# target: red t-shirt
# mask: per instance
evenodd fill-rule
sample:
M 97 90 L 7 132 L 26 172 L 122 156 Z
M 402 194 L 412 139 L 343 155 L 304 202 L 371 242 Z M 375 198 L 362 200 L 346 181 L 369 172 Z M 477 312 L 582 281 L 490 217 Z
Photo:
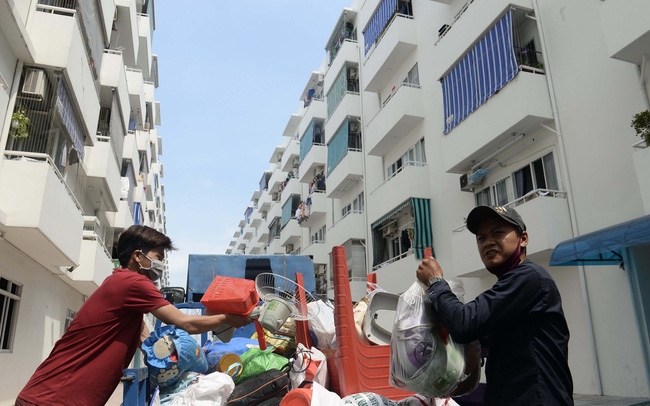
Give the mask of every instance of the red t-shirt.
M 127 368 L 140 343 L 140 337 L 144 314 L 169 304 L 158 289 L 147 277 L 126 269 L 116 269 L 83 304 L 65 333 L 56 343 L 48 358 L 39 366 L 20 394 L 20 398 L 38 405 L 104 405 L 116 389 L 125 368 Z

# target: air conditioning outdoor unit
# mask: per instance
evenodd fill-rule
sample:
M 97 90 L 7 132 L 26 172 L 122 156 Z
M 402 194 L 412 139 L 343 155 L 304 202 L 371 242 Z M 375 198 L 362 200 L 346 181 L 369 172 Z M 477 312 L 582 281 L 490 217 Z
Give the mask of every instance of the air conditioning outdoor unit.
M 388 225 L 383 228 L 382 235 L 384 237 L 391 237 L 397 235 L 398 231 L 398 227 L 396 222 L 393 223 Z
M 474 192 L 477 188 L 479 186 L 482 184 L 482 179 L 478 181 L 474 181 L 470 180 L 470 176 L 473 172 L 469 172 L 460 176 L 460 187 L 461 191 Z
M 25 78 L 21 92 L 23 97 L 33 98 L 42 101 L 45 97 L 45 74 L 44 70 L 40 69 L 28 69 Z

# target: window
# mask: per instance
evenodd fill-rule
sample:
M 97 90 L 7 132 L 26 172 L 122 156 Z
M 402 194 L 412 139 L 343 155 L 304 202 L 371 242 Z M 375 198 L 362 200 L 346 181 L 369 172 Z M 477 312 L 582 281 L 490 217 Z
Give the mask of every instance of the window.
M 491 206 L 491 198 L 490 187 L 487 187 L 475 194 L 476 200 L 476 205 L 479 206 L 483 205 L 487 206 Z
M 361 192 L 353 201 L 352 203 L 348 204 L 341 209 L 342 213 L 341 219 L 345 217 L 352 212 L 355 213 L 363 213 L 365 205 L 363 192 Z
M 558 190 L 558 185 L 553 156 L 552 152 L 532 162 L 528 165 L 515 172 L 513 176 L 515 194 L 515 198 L 519 198 L 525 195 L 532 190 L 543 189 Z
M 311 242 L 312 244 L 317 243 L 324 243 L 325 241 L 326 230 L 326 226 L 324 225 L 314 233 L 311 236 Z
M 22 286 L 5 278 L 0 277 L 0 351 L 11 351 L 13 344 L 13 340 L 15 333 L 15 327 L 17 320 L 19 303 L 22 291 Z
M 424 138 L 422 138 L 412 147 L 407 151 L 397 160 L 387 168 L 387 179 L 399 173 L 404 166 L 412 165 L 421 166 L 426 162 L 424 147 Z
M 420 83 L 419 84 L 419 79 L 418 64 L 416 63 L 409 71 L 406 78 L 404 79 L 403 83 L 407 85 L 410 85 L 415 87 L 419 87 Z
M 496 205 L 500 206 L 504 206 L 509 202 L 508 191 L 507 185 L 510 178 L 509 176 L 497 182 L 494 187 Z
M 73 320 L 76 315 L 76 312 L 70 309 L 67 309 L 66 312 L 66 317 L 65 321 L 64 332 L 67 331 L 68 327 L 69 327 Z

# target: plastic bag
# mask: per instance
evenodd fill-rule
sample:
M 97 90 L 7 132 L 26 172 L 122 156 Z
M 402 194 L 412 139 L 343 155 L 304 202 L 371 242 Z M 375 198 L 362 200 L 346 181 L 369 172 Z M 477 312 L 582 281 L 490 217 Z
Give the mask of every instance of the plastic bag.
M 170 404 L 170 406 L 204 406 L 225 405 L 228 398 L 235 388 L 235 385 L 231 377 L 226 374 L 218 372 L 214 372 L 207 375 L 201 375 L 196 384 L 190 386 L 185 390 L 177 395 Z
M 166 325 L 155 329 L 142 344 L 141 348 L 146 353 L 145 362 L 148 367 L 150 381 L 156 386 L 163 388 L 172 386 L 178 382 L 182 373 L 189 371 L 201 373 L 206 373 L 209 369 L 206 356 L 196 341 L 186 332 L 173 326 Z
M 295 359 L 291 366 L 289 373 L 293 389 L 298 388 L 305 380 L 318 383 L 325 387 L 328 387 L 327 376 L 327 364 L 325 355 L 321 351 L 314 347 L 309 350 L 300 342 L 296 351 Z
M 445 329 L 439 324 L 423 285 L 416 281 L 399 299 L 392 333 L 390 353 L 391 357 L 389 382 L 392 386 L 415 392 L 433 398 L 444 398 L 450 396 L 459 383 L 467 377 L 464 373 L 465 365 L 464 359 L 463 346 L 454 342 Z
M 272 369 L 276 369 L 281 370 L 287 366 L 289 360 L 285 357 L 274 353 L 270 350 L 262 350 L 258 348 L 252 348 L 240 356 L 243 367 L 243 371 L 236 380 L 237 384 L 251 377 L 256 376 L 265 371 Z
M 316 347 L 322 350 L 336 348 L 336 334 L 334 316 L 334 310 L 332 306 L 320 300 L 307 304 L 310 315 L 312 312 L 311 308 L 316 307 L 318 311 L 314 310 L 315 317 L 308 320 L 309 328 L 313 331 L 316 338 Z

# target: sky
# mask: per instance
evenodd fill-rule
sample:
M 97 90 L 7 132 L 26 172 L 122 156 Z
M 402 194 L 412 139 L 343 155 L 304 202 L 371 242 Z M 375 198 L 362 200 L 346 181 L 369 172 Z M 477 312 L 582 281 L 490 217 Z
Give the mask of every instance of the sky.
M 269 161 L 275 147 L 284 141 L 282 134 L 291 115 L 298 112 L 301 105 L 299 99 L 313 71 L 318 69 L 326 55 L 324 47 L 344 7 L 349 7 L 353 0 L 240 0 L 227 2 L 220 0 L 191 0 L 187 1 L 157 0 L 155 4 L 156 24 L 152 43 L 153 53 L 158 56 L 159 82 L 155 95 L 161 106 L 161 122 L 157 133 L 162 138 L 163 154 L 160 158 L 164 168 L 162 183 L 165 187 L 166 225 L 167 234 L 178 249 L 168 254 L 171 286 L 186 287 L 188 254 L 225 254 L 265 170 L 270 167 Z

